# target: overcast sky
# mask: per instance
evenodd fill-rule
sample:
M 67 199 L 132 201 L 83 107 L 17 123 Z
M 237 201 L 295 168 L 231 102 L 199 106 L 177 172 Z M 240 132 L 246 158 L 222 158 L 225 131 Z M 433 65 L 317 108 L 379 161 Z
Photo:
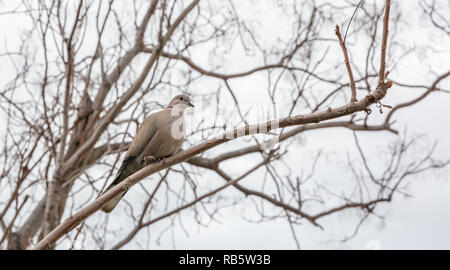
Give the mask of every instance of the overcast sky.
M 363 249 L 370 248 L 393 249 L 450 249 L 450 194 L 449 169 L 438 174 L 429 174 L 412 180 L 408 190 L 414 197 L 406 199 L 397 195 L 391 203 L 379 208 L 385 217 L 384 222 L 377 219 L 371 219 L 361 227 L 356 237 L 344 243 L 338 240 L 352 234 L 358 220 L 353 213 L 341 213 L 321 220 L 323 231 L 305 222 L 303 226 L 299 226 L 295 228 L 302 249 Z M 239 205 L 235 208 L 222 211 L 219 219 L 222 224 L 213 223 L 207 228 L 199 228 L 193 224 L 189 237 L 181 230 L 175 230 L 175 243 L 166 240 L 173 238 L 169 233 L 159 247 L 153 244 L 153 248 L 169 249 L 175 247 L 179 249 L 229 249 L 295 249 L 296 245 L 292 238 L 288 223 L 284 220 L 260 223 L 251 223 L 243 219 L 251 210 L 246 210 L 246 206 Z M 428 83 L 435 78 L 429 71 L 431 65 L 437 74 L 448 70 L 450 61 L 450 38 L 432 29 L 417 11 L 419 8 L 418 1 L 401 1 L 404 17 L 409 24 L 400 35 L 399 40 L 406 42 L 406 47 L 431 45 L 438 51 L 444 51 L 448 53 L 428 54 L 426 65 L 421 55 L 415 54 L 402 62 L 403 66 L 390 76 L 399 82 L 418 83 Z M 409 134 L 426 134 L 424 143 L 430 145 L 437 139 L 438 145 L 435 157 L 446 160 L 450 158 L 450 95 L 435 94 L 418 104 L 399 113 L 396 118 L 398 122 L 396 127 L 402 128 L 406 126 Z M 306 145 L 298 151 L 306 153 L 311 149 L 323 148 L 331 152 L 335 151 L 339 153 L 348 146 L 355 150 L 350 131 L 340 130 L 324 130 L 308 135 Z M 269 8 L 253 12 L 265 18 L 261 24 L 264 28 L 263 32 L 275 40 L 275 36 L 280 34 L 281 15 L 270 12 Z M 238 98 L 252 102 L 257 95 L 262 78 L 253 80 L 233 81 L 233 86 L 241 90 L 237 92 Z M 370 156 L 387 142 L 394 138 L 388 133 L 360 134 L 364 147 L 371 149 Z M 419 95 L 423 90 L 400 89 L 393 87 L 383 102 L 392 105 Z M 322 167 L 322 176 L 330 181 L 340 182 L 339 175 L 331 168 Z M 245 64 L 237 63 L 236 69 L 245 70 Z M 371 148 L 369 145 L 375 137 L 379 143 Z M 235 166 L 242 166 L 242 159 L 235 161 Z M 448 80 L 441 85 L 448 89 L 450 85 Z M 399 8 L 398 1 L 394 1 L 393 9 Z M 259 180 L 253 177 L 243 183 Z M 330 38 L 335 33 L 330 28 Z M 133 244 L 124 248 L 134 248 Z M 291 159 L 293 165 L 297 160 Z M 348 177 L 348 173 L 341 176 Z M 250 204 L 243 201 L 250 208 Z
M 353 233 L 359 217 L 353 212 L 344 212 L 320 220 L 323 230 L 306 223 L 294 227 L 302 249 L 363 249 L 370 248 L 393 249 L 450 249 L 450 172 L 448 168 L 436 174 L 430 173 L 411 180 L 407 191 L 414 196 L 408 199 L 396 195 L 391 203 L 380 206 L 377 210 L 385 219 L 370 218 L 360 229 L 354 238 L 344 243 L 339 240 Z M 252 215 L 252 203 L 241 195 L 243 201 L 234 207 L 223 209 L 219 214 L 216 222 L 212 222 L 207 228 L 198 226 L 193 219 L 185 218 L 184 223 L 188 230 L 189 236 L 178 227 L 172 232 L 165 234 L 158 245 L 153 241 L 149 248 L 161 249 L 295 249 L 296 245 L 292 237 L 288 223 L 281 219 L 259 223 L 253 223 L 245 220 Z M 412 84 L 429 84 L 436 77 L 428 71 L 432 68 L 438 74 L 448 70 L 450 61 L 450 37 L 434 31 L 418 12 L 418 1 L 401 1 L 404 16 L 410 25 L 404 28 L 399 37 L 407 46 L 417 46 L 430 45 L 442 53 L 428 54 L 424 65 L 422 55 L 415 54 L 402 61 L 402 65 L 390 77 L 397 81 Z M 450 94 L 431 94 L 426 100 L 410 108 L 400 111 L 396 116 L 396 127 L 403 131 L 407 125 L 408 134 L 425 134 L 423 145 L 431 145 L 438 140 L 438 145 L 434 157 L 438 159 L 450 159 Z M 345 157 L 345 150 L 356 151 L 352 138 L 352 132 L 347 130 L 328 129 L 308 133 L 302 140 L 297 151 L 299 156 L 290 155 L 287 162 L 291 164 L 302 164 L 309 159 L 314 151 L 321 148 L 330 153 L 330 160 L 335 163 L 328 166 L 325 160 L 316 176 L 338 187 L 349 175 L 342 169 L 337 172 L 339 158 Z M 252 0 L 237 6 L 244 16 L 258 16 L 262 18 L 260 27 L 262 32 L 267 34 L 267 43 L 276 40 L 276 35 L 283 35 L 280 26 L 283 22 L 279 11 L 271 11 L 269 7 L 250 11 Z M 249 104 L 259 104 L 257 98 L 260 89 L 264 87 L 262 74 L 257 74 L 249 79 L 232 81 L 232 85 L 237 91 L 238 99 Z M 2 51 L 6 43 L 10 49 L 19 44 L 15 34 L 17 30 L 25 27 L 27 22 L 20 16 L 0 17 L 0 40 Z M 369 156 L 376 158 L 383 146 L 396 139 L 393 135 L 386 132 L 372 134 L 360 133 L 360 139 Z M 383 103 L 394 105 L 418 95 L 423 91 L 392 87 Z M 10 65 L 5 58 L 0 58 L 0 88 L 11 79 Z M 227 162 L 226 166 L 232 171 L 253 164 L 251 156 Z M 240 62 L 237 57 L 227 65 L 227 71 L 240 71 L 256 65 L 251 62 Z M 245 185 L 260 181 L 258 173 L 241 182 Z M 200 63 L 207 60 L 202 58 L 202 51 L 193 52 L 193 58 Z M 162 222 L 152 225 L 153 230 L 161 230 L 168 224 Z M 205 174 L 213 178 L 205 177 L 205 185 L 214 180 L 215 174 Z M 199 86 L 198 92 L 207 92 L 209 86 Z M 112 218 L 120 225 L 122 217 L 118 214 Z M 130 244 L 123 247 L 127 249 L 140 248 L 135 244 Z M 449 79 L 441 87 L 450 88 Z M 397 1 L 393 1 L 393 9 L 399 8 Z M 334 38 L 334 29 L 330 28 L 330 38 Z M 219 152 L 232 146 L 224 146 L 223 150 L 218 148 L 215 153 Z M 378 118 L 375 111 L 373 118 Z M 223 104 L 225 110 L 227 105 Z
M 450 194 L 449 169 L 439 174 L 431 174 L 412 180 L 408 190 L 414 197 L 407 199 L 398 196 L 389 204 L 381 208 L 386 220 L 372 219 L 363 225 L 354 239 L 344 243 L 338 241 L 352 234 L 358 220 L 352 213 L 341 213 L 321 220 L 323 231 L 306 223 L 295 228 L 302 249 L 363 249 L 370 248 L 393 249 L 450 249 Z M 282 220 L 260 223 L 250 223 L 241 217 L 247 215 L 250 210 L 245 211 L 246 207 L 239 206 L 234 209 L 228 209 L 222 212 L 220 218 L 221 224 L 213 223 L 207 228 L 193 229 L 188 237 L 180 230 L 176 230 L 175 245 L 170 241 L 163 241 L 160 246 L 154 245 L 153 248 L 204 249 L 212 248 L 217 249 L 296 249 L 287 221 Z M 416 54 L 402 62 L 403 66 L 391 75 L 396 81 L 412 83 L 428 83 L 435 77 L 428 72 L 431 65 L 438 74 L 448 70 L 450 61 L 450 38 L 430 29 L 430 24 L 420 18 L 418 1 L 401 1 L 404 17 L 410 24 L 401 34 L 400 40 L 407 41 L 409 46 L 431 45 L 439 51 L 448 51 L 444 54 L 426 55 L 431 57 L 425 65 L 420 55 Z M 435 158 L 450 159 L 450 95 L 435 94 L 418 104 L 399 113 L 397 127 L 403 127 L 407 124 L 409 134 L 426 134 L 425 143 L 432 144 L 436 139 L 438 143 Z M 321 147 L 331 151 L 342 152 L 341 145 L 353 147 L 350 131 L 336 130 L 324 130 L 308 136 L 304 151 Z M 282 28 L 279 24 L 281 15 L 272 13 L 267 9 L 253 12 L 268 19 L 263 20 L 264 33 L 270 33 L 276 36 Z M 239 98 L 253 100 L 258 90 L 258 78 L 250 82 L 247 80 L 241 84 L 233 80 L 234 86 L 243 91 L 238 91 Z M 396 104 L 411 98 L 406 92 L 419 96 L 422 91 L 406 90 L 393 87 L 385 99 L 386 104 Z M 380 144 L 372 148 L 374 152 L 393 137 L 387 133 L 361 134 L 361 141 L 369 143 L 375 136 Z M 337 182 L 341 181 L 332 169 L 323 168 L 323 177 Z M 448 79 L 442 86 L 449 88 L 450 84 Z M 398 8 L 398 1 L 394 1 L 393 9 Z M 246 69 L 239 65 L 236 69 Z M 125 248 L 134 248 L 131 244 Z M 331 28 L 330 35 L 334 34 Z M 236 165 L 242 161 L 236 161 Z

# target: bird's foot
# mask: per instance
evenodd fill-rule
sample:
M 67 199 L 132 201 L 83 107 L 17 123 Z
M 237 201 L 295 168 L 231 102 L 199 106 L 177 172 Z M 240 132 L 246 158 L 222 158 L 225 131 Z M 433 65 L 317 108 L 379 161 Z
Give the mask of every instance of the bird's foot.
M 157 160 L 156 159 L 156 158 L 150 155 L 144 157 L 144 161 L 146 166 L 153 161 Z
M 164 165 L 166 163 L 166 161 L 165 157 L 161 157 L 160 160 L 160 162 L 161 160 Z

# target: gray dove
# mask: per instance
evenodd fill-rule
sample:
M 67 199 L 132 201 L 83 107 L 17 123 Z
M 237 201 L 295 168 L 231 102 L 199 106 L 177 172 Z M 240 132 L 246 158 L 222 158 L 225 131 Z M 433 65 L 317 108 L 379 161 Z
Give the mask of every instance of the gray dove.
M 139 128 L 124 158 L 121 166 L 113 182 L 104 192 L 107 191 L 137 171 L 150 163 L 164 159 L 179 151 L 185 139 L 184 112 L 188 107 L 194 107 L 190 100 L 189 96 L 182 94 L 174 97 L 165 109 L 151 114 L 147 117 Z M 102 211 L 109 213 L 114 209 L 126 192 L 124 191 L 103 206 Z

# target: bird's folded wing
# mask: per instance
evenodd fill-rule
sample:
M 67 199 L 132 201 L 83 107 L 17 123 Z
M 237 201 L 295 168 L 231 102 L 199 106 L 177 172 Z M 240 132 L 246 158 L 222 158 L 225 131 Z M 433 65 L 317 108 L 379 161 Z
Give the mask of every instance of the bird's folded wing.
M 154 113 L 147 117 L 139 128 L 134 139 L 133 140 L 128 150 L 124 159 L 125 160 L 132 157 L 136 157 L 141 154 L 141 153 L 145 148 L 148 143 L 155 134 L 157 130 L 156 120 L 158 116 L 158 113 Z

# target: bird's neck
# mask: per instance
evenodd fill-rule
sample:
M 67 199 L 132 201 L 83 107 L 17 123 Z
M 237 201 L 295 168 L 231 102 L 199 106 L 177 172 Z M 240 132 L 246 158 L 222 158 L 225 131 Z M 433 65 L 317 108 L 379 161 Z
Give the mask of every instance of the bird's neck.
M 167 107 L 171 110 L 171 115 L 174 117 L 178 118 L 183 116 L 184 112 L 188 107 L 188 105 L 180 103 L 181 104 L 177 104 L 172 106 Z

